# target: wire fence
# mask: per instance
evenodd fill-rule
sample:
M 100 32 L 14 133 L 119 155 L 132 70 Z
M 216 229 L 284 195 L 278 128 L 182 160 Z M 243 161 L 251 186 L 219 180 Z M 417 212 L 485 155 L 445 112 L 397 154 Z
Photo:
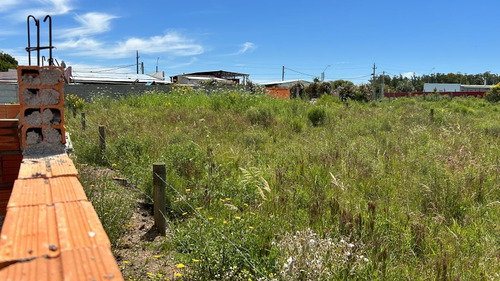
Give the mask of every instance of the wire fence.
M 161 176 L 154 172 L 152 168 L 153 164 L 151 162 L 151 169 L 140 166 L 134 162 L 124 158 L 117 153 L 111 145 L 107 145 L 107 140 L 105 143 L 106 151 L 124 163 L 125 163 L 146 172 L 150 172 L 152 176 L 155 176 L 160 179 L 165 186 L 176 195 L 182 201 L 187 205 L 190 210 L 180 210 L 185 211 L 190 211 L 203 221 L 205 226 L 212 226 L 215 233 L 221 237 L 234 248 L 234 249 L 254 271 L 254 272 L 263 278 L 258 280 L 270 280 L 266 274 L 259 270 L 249 255 L 249 250 L 238 245 L 211 223 L 209 219 L 201 214 L 197 208 L 193 206 L 181 192 L 171 184 L 161 177 Z M 174 240 L 175 241 L 180 244 L 184 251 L 189 255 L 189 249 L 175 233 L 175 226 L 170 219 L 168 219 L 167 214 L 160 212 L 161 215 L 168 225 L 171 231 L 169 232 Z M 100 125 L 89 120 L 89 116 L 85 114 L 85 122 L 86 130 L 90 129 L 97 131 Z M 154 202 L 154 198 L 136 186 L 132 186 L 133 189 L 138 192 L 146 198 Z M 104 153 L 101 154 L 109 164 L 110 163 L 114 162 Z M 140 183 L 144 186 L 145 182 L 143 181 Z M 190 254 L 190 258 L 193 258 Z

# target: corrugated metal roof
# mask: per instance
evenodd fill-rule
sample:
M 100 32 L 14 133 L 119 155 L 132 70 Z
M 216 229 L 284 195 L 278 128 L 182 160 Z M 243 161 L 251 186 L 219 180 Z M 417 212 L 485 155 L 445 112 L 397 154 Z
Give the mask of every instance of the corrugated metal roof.
M 157 84 L 170 84 L 170 82 L 145 74 L 116 73 L 90 72 L 79 72 L 73 70 L 70 77 L 72 83 L 123 83 L 127 84 L 136 83 L 151 83 L 153 82 Z

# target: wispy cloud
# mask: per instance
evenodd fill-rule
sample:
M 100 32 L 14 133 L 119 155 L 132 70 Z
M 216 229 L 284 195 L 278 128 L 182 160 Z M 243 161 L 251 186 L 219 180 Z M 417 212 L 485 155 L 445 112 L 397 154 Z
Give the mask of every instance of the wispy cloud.
M 50 14 L 51 16 L 60 15 L 66 14 L 74 9 L 72 5 L 73 0 L 41 0 L 37 1 L 32 1 L 28 3 L 24 3 L 22 4 L 29 4 L 30 8 L 26 9 L 18 9 L 18 12 L 12 14 L 16 19 L 25 20 L 27 15 L 33 15 L 38 18 L 43 17 L 46 15 Z M 9 2 L 12 0 L 6 0 Z
M 180 68 L 192 65 L 193 64 L 199 60 L 195 57 L 194 57 L 192 58 L 187 62 L 181 63 L 180 63 L 168 66 L 169 69 L 173 69 Z
M 162 36 L 155 36 L 147 38 L 140 38 L 134 37 L 126 40 L 113 43 L 100 42 L 91 37 L 75 38 L 70 38 L 64 42 L 57 43 L 58 49 L 63 50 L 71 50 L 75 55 L 90 56 L 104 58 L 123 58 L 128 57 L 137 50 L 144 54 L 158 54 L 165 53 L 176 56 L 189 56 L 202 54 L 204 50 L 200 44 L 196 44 L 193 40 L 184 37 L 176 32 L 169 32 Z
M 236 55 L 245 54 L 243 53 L 251 52 L 256 49 L 256 45 L 254 43 L 250 42 L 244 42 L 240 47 L 240 49 L 234 54 Z
M 12 8 L 19 4 L 19 1 L 17 0 L 3 0 L 1 5 L 0 6 L 0 13 L 11 10 Z
M 100 34 L 111 30 L 111 20 L 112 20 L 118 17 L 113 15 L 102 13 L 92 12 L 80 16 L 78 15 L 74 18 L 81 25 L 78 27 L 61 30 L 60 37 L 67 38 L 80 37 L 84 37 L 92 35 Z

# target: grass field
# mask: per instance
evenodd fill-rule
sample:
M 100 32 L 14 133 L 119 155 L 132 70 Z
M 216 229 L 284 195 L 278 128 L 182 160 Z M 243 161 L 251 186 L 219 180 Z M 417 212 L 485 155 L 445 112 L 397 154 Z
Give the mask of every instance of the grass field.
M 404 98 L 379 102 L 342 104 L 335 97 L 323 96 L 314 104 L 300 100 L 282 100 L 235 91 L 222 91 L 208 95 L 178 86 L 171 94 L 153 93 L 119 100 L 99 99 L 84 105 L 88 128 L 83 132 L 79 119 L 68 115 L 66 127 L 72 135 L 78 164 L 114 170 L 135 186 L 146 200 L 152 195 L 152 163 L 166 162 L 167 178 L 168 216 L 171 238 L 158 246 L 160 253 L 174 258 L 178 274 L 160 271 L 144 278 L 163 280 L 165 276 L 186 280 L 324 280 L 349 279 L 382 280 L 500 280 L 500 105 L 476 99 L 430 97 L 426 99 Z M 108 233 L 116 245 L 133 208 L 133 200 L 124 188 L 97 178 L 85 178 L 83 183 L 90 195 Z M 107 153 L 101 156 L 97 125 L 106 126 Z

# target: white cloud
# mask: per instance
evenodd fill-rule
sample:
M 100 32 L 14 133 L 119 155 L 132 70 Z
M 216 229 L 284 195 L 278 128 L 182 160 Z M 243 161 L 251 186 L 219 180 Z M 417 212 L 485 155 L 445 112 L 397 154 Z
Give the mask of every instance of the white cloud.
M 256 45 L 254 43 L 250 42 L 246 42 L 242 44 L 240 50 L 234 54 L 237 54 L 235 55 L 243 54 L 247 52 L 250 52 L 256 49 Z
M 134 37 L 126 40 L 115 43 L 111 43 L 99 42 L 91 37 L 71 38 L 63 42 L 57 43 L 58 49 L 62 50 L 73 51 L 73 54 L 78 55 L 105 58 L 123 58 L 132 56 L 137 50 L 142 54 L 160 54 L 164 53 L 176 56 L 191 56 L 200 54 L 204 52 L 203 47 L 175 32 L 169 32 L 162 36 L 155 36 L 148 38 L 138 38 Z
M 72 10 L 73 10 L 71 3 L 74 0 L 40 0 L 35 2 L 42 4 L 40 5 L 36 5 L 33 3 L 26 3 L 33 8 L 19 10 L 17 13 L 14 13 L 14 17 L 17 19 L 25 20 L 27 15 L 32 15 L 42 20 L 47 15 L 55 16 L 56 15 L 61 15 L 66 14 Z
M 415 72 L 404 72 L 406 73 L 401 73 L 401 75 L 405 78 L 412 79 L 410 78 L 414 77 L 412 76 L 417 74 Z
M 0 6 L 0 13 L 6 11 L 10 10 L 20 2 L 17 0 L 3 0 L 1 5 Z
M 110 21 L 118 17 L 113 15 L 102 13 L 92 12 L 80 16 L 76 15 L 75 20 L 81 24 L 81 26 L 74 28 L 65 29 L 60 31 L 60 37 L 66 38 L 79 37 L 83 37 L 91 35 L 95 35 L 109 31 L 111 28 Z
M 162 36 L 155 36 L 148 38 L 131 38 L 123 42 L 120 42 L 117 47 L 113 51 L 114 55 L 123 57 L 128 56 L 130 52 L 138 50 L 142 53 L 150 54 L 167 53 L 179 56 L 188 56 L 201 54 L 204 50 L 201 45 L 193 43 L 193 41 L 184 37 L 176 32 L 169 32 Z

